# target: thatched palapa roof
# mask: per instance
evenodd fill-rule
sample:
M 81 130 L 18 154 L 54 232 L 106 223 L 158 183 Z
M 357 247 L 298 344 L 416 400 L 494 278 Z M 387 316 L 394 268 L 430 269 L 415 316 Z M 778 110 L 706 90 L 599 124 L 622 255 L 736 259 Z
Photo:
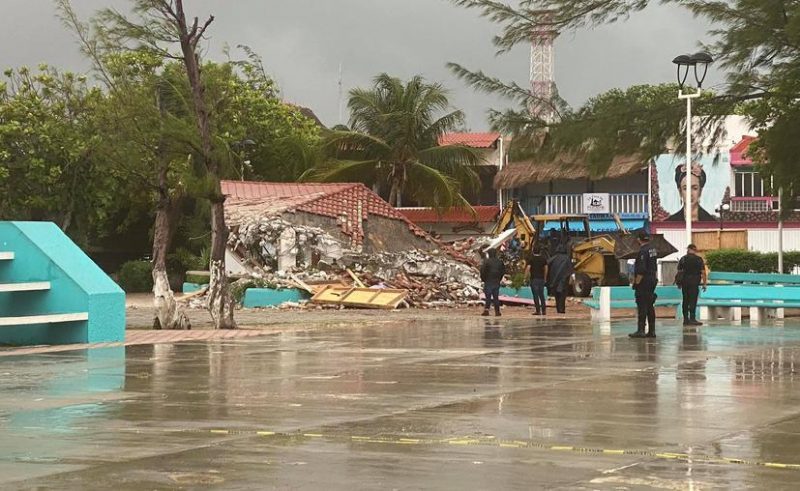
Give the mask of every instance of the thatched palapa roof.
M 550 162 L 533 160 L 511 163 L 502 169 L 496 176 L 494 180 L 494 188 L 499 189 L 509 189 L 518 188 L 529 184 L 561 180 L 617 178 L 633 174 L 647 168 L 648 159 L 638 156 L 627 156 L 615 157 L 604 176 L 592 176 L 588 167 L 584 161 L 577 161 L 573 158 L 565 157 L 560 157 Z

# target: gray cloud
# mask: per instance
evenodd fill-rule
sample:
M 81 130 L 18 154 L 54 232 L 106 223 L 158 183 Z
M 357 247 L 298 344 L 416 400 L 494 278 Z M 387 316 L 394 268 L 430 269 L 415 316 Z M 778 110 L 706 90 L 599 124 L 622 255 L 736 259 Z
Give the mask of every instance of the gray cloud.
M 216 16 L 206 48 L 211 58 L 221 58 L 223 45 L 247 44 L 263 57 L 268 70 L 280 84 L 285 100 L 312 108 L 327 125 L 338 123 L 338 68 L 342 63 L 344 89 L 368 85 L 375 75 L 383 71 L 404 78 L 419 74 L 450 87 L 453 104 L 467 112 L 468 126 L 475 131 L 487 129 L 486 112 L 489 107 L 500 107 L 505 103 L 490 96 L 477 94 L 451 75 L 444 64 L 451 61 L 526 85 L 528 76 L 528 49 L 522 47 L 498 58 L 490 41 L 499 28 L 473 12 L 460 9 L 443 0 L 192 0 L 187 3 L 191 13 L 203 17 L 210 13 Z M 634 16 L 629 21 L 586 31 L 562 34 L 556 42 L 556 79 L 561 95 L 575 107 L 599 91 L 636 84 L 670 81 L 675 77 L 670 60 L 681 52 L 693 51 L 705 36 L 706 26 L 686 12 L 669 6 L 656 6 Z M 44 62 L 67 69 L 84 70 L 89 65 L 82 58 L 71 34 L 60 25 L 50 0 L 3 0 L 4 17 L 0 18 L 0 67 L 32 66 Z M 109 5 L 124 9 L 128 3 L 123 0 L 72 0 L 82 16 Z M 722 75 L 712 70 L 709 79 L 712 84 L 722 80 Z

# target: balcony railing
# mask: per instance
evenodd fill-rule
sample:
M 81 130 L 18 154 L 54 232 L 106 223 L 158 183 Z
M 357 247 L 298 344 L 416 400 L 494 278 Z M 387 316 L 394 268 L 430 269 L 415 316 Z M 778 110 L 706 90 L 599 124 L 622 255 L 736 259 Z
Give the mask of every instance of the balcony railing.
M 774 205 L 776 198 L 772 197 L 733 197 L 731 200 L 731 212 L 767 212 L 772 211 L 775 209 Z
M 648 215 L 648 195 L 645 193 L 616 193 L 609 195 L 609 212 L 613 214 L 624 215 L 634 214 L 639 215 Z M 583 194 L 555 194 L 546 196 L 543 208 L 534 206 L 536 212 L 551 214 L 582 214 L 587 213 L 583 207 Z M 529 212 L 534 210 L 527 208 Z

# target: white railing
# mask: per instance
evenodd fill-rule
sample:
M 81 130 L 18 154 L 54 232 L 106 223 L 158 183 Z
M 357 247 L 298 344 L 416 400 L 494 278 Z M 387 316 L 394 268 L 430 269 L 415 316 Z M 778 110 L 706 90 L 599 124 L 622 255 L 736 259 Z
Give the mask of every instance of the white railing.
M 618 194 L 610 194 L 609 199 L 610 213 L 619 215 L 632 214 L 640 214 L 644 215 L 648 214 L 648 199 L 646 193 L 620 193 Z M 545 203 L 546 213 L 553 214 L 583 214 L 583 194 L 558 194 L 556 195 L 547 195 Z
M 766 212 L 773 211 L 773 204 L 774 198 L 770 197 L 766 197 L 744 198 L 739 197 L 731 199 L 731 212 Z
M 551 214 L 581 214 L 583 207 L 583 198 L 581 194 L 563 194 L 559 195 L 546 195 L 546 213 Z
M 610 203 L 611 213 L 620 215 L 629 214 L 648 214 L 648 197 L 646 193 L 627 193 L 625 194 L 610 194 Z

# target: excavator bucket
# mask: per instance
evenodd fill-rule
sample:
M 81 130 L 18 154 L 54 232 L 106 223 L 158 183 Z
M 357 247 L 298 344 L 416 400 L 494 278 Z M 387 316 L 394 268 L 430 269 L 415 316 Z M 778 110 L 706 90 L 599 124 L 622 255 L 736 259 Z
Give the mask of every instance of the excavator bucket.
M 637 239 L 636 235 L 630 234 L 623 234 L 615 237 L 615 247 L 614 254 L 619 259 L 635 259 L 641 247 Z M 677 249 L 660 234 L 651 234 L 651 243 L 658 252 L 658 258 L 663 258 L 678 251 Z

